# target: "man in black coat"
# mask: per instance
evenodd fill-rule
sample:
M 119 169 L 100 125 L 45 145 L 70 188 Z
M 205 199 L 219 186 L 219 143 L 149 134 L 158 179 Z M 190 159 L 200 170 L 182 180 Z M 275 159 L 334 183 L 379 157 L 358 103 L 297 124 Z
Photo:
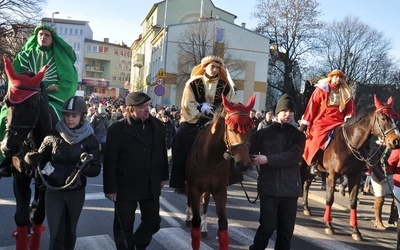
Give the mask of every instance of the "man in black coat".
M 167 155 L 165 140 L 165 128 L 159 119 L 150 116 L 149 107 L 150 97 L 143 92 L 131 92 L 126 98 L 126 104 L 129 115 L 125 118 L 112 124 L 109 128 L 107 135 L 103 175 L 105 196 L 115 203 L 114 223 L 113 227 L 114 239 L 117 249 L 145 249 L 150 243 L 153 234 L 159 230 L 161 219 L 159 214 L 161 189 L 169 178 Z M 135 218 L 135 212 L 139 204 L 141 212 L 141 224 L 132 235 Z
M 302 195 L 301 184 L 301 177 L 298 163 L 300 162 L 304 150 L 305 140 L 305 135 L 291 124 L 293 120 L 295 107 L 294 101 L 289 95 L 285 94 L 279 100 L 275 111 L 277 118 L 275 122 L 271 125 L 255 132 L 252 136 L 250 152 L 254 154 L 252 161 L 253 165 L 259 165 L 260 169 L 257 184 L 258 192 L 260 196 L 260 223 L 250 250 L 258 250 L 265 249 L 268 245 L 268 241 L 275 230 L 277 230 L 277 236 L 275 245 L 275 249 L 290 249 L 291 243 L 296 217 L 298 197 Z

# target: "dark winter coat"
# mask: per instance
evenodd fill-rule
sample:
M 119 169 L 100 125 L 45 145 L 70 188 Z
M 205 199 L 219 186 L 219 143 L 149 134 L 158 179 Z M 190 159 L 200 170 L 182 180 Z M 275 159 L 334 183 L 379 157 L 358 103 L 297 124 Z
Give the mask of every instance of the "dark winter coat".
M 163 123 L 165 130 L 165 136 L 166 146 L 169 150 L 172 146 L 173 138 L 175 137 L 176 133 L 176 129 L 174 125 L 171 120 L 168 120 L 168 122 L 163 122 Z
M 109 128 L 107 136 L 103 170 L 104 190 L 105 194 L 117 193 L 117 200 L 131 201 L 135 201 L 158 198 L 161 194 L 161 182 L 169 179 L 169 175 L 166 144 L 165 143 L 165 130 L 162 122 L 158 119 L 150 116 L 145 122 L 138 121 L 130 116 L 114 123 Z
M 55 129 L 44 139 L 38 151 L 42 156 L 41 164 L 42 168 L 49 161 L 55 169 L 51 176 L 44 175 L 48 184 L 54 187 L 59 187 L 64 186 L 67 178 L 72 174 L 80 160 L 81 154 L 85 152 L 94 155 L 94 159 L 90 162 L 90 166 L 82 172 L 81 179 L 81 185 L 76 187 L 75 189 L 80 189 L 86 186 L 86 177 L 94 177 L 99 175 L 101 170 L 101 165 L 99 161 L 99 143 L 93 134 L 76 144 L 70 144 L 65 141 Z
M 291 124 L 287 124 L 273 123 L 271 126 L 257 131 L 252 135 L 250 152 L 267 156 L 268 163 L 260 166 L 260 171 L 258 179 L 258 191 L 261 196 L 288 197 L 298 197 L 302 194 L 300 170 L 299 169 L 299 163 L 302 158 L 305 142 L 305 135 Z

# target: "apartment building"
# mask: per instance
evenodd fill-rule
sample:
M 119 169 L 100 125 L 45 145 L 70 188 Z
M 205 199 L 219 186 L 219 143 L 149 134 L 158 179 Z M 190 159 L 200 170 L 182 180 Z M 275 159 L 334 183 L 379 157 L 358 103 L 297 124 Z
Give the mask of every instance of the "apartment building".
M 86 95 L 96 94 L 100 97 L 109 96 L 125 96 L 129 90 L 131 62 L 131 53 L 130 49 L 127 45 L 110 43 L 108 37 L 101 41 L 93 40 L 93 32 L 90 27 L 88 21 L 83 21 L 67 19 L 47 18 L 43 18 L 41 23 L 54 27 L 58 35 L 63 38 L 66 42 L 72 46 L 77 56 L 77 60 L 75 64 L 78 74 L 78 90 L 83 90 Z
M 145 17 L 142 23 L 142 32 L 131 46 L 132 54 L 131 89 L 147 92 L 152 98 L 153 104 L 179 106 L 185 81 L 190 77 L 181 77 L 182 68 L 189 72 L 194 65 L 186 63 L 188 55 L 182 51 L 182 44 L 187 43 L 182 38 L 185 32 L 197 25 L 207 26 L 209 30 L 209 38 L 212 42 L 207 49 L 211 52 L 219 48 L 223 48 L 225 55 L 229 54 L 235 63 L 244 67 L 236 69 L 235 74 L 231 74 L 237 93 L 239 101 L 246 102 L 252 94 L 257 94 L 255 109 L 263 109 L 265 105 L 265 96 L 267 85 L 270 39 L 246 28 L 244 24 L 238 25 L 234 23 L 236 16 L 215 6 L 211 0 L 169 0 L 155 3 Z M 162 96 L 154 91 L 157 86 L 156 80 L 160 69 L 164 70 L 166 77 L 164 83 L 165 92 Z

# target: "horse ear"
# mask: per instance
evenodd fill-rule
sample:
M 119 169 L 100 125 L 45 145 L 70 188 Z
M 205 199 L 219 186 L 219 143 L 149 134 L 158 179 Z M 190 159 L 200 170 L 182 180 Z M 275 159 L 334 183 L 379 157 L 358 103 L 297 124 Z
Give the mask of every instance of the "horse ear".
M 248 102 L 246 106 L 246 107 L 248 110 L 249 113 L 253 108 L 255 103 L 256 95 L 252 95 L 248 101 Z
M 223 93 L 222 95 L 222 99 L 223 105 L 227 111 L 230 111 L 234 109 L 233 104 L 231 104 L 229 100 L 228 101 Z
M 392 96 L 390 96 L 387 101 L 387 105 L 391 107 L 393 107 L 393 100 Z
M 375 93 L 374 96 L 374 102 L 376 109 L 379 109 L 384 107 L 384 106 L 378 99 Z

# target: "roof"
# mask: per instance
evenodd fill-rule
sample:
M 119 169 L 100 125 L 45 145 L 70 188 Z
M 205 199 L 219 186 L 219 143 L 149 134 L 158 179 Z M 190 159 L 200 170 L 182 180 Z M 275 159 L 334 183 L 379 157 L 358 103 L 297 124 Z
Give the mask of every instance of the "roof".
M 52 23 L 54 20 L 54 23 L 58 23 L 71 24 L 81 25 L 85 25 L 89 23 L 89 21 L 72 20 L 70 19 L 63 19 L 53 18 L 55 19 L 49 18 L 43 18 L 42 17 L 41 22 L 48 22 Z

